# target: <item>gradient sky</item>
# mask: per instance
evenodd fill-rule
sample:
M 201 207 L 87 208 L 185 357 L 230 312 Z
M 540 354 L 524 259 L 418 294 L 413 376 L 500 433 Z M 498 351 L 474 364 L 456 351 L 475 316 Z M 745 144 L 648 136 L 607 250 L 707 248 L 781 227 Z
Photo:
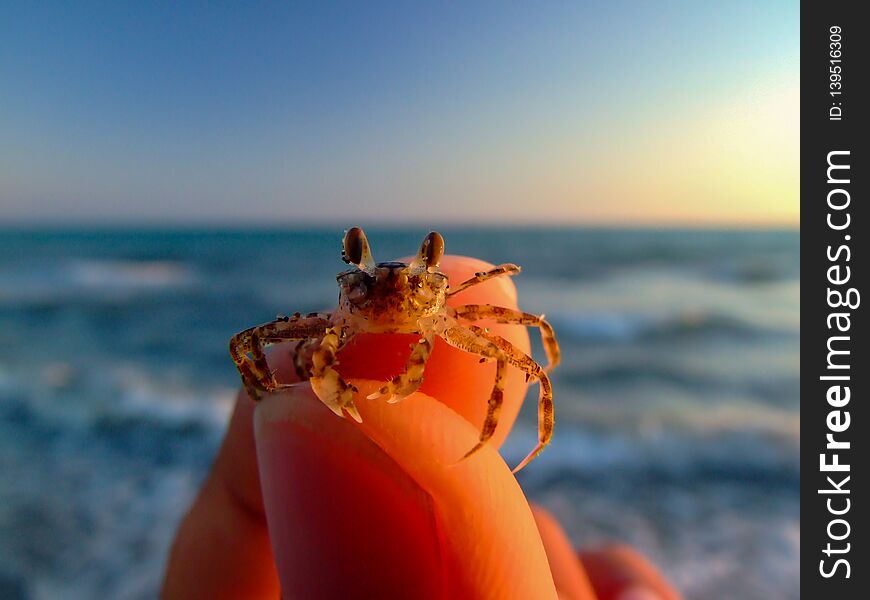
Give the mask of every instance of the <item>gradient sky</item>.
M 0 222 L 288 223 L 293 221 L 533 223 L 655 225 L 797 225 L 799 221 L 799 2 L 499 2 L 298 4 L 150 3 L 3 3 L 0 7 Z

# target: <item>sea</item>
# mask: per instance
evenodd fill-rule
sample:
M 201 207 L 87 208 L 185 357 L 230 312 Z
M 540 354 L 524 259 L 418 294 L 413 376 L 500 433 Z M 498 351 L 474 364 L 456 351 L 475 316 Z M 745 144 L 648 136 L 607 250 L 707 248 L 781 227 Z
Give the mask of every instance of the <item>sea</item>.
M 529 498 L 554 512 L 578 548 L 622 540 L 648 555 L 688 599 L 790 599 L 799 597 L 799 430 L 799 231 L 793 230 L 476 229 L 444 226 L 448 252 L 523 265 L 516 282 L 524 309 L 549 316 L 563 348 L 563 363 L 553 374 L 558 423 L 552 445 L 518 477 Z M 210 465 L 223 434 L 239 379 L 227 354 L 227 340 L 235 331 L 284 313 L 315 311 L 335 304 L 342 230 L 327 227 L 303 229 L 0 229 L 0 599 L 144 599 L 156 597 L 173 534 Z M 377 259 L 385 260 L 413 253 L 428 229 L 421 227 L 366 229 Z M 502 453 L 511 465 L 535 443 L 534 389 Z

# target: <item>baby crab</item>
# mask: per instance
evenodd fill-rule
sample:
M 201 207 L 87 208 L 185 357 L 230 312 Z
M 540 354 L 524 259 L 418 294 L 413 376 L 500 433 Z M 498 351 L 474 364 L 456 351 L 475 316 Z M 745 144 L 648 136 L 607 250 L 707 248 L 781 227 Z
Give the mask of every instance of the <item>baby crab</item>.
M 539 443 L 513 471 L 519 471 L 541 452 L 552 436 L 554 417 L 551 383 L 547 373 L 559 363 L 560 351 L 552 327 L 543 317 L 500 306 L 472 304 L 455 307 L 447 306 L 447 299 L 470 287 L 499 276 L 518 274 L 521 268 L 513 264 L 503 264 L 453 286 L 438 268 L 444 253 L 444 239 L 438 232 L 431 232 L 426 236 L 418 253 L 410 264 L 374 261 L 364 231 L 354 226 L 344 236 L 342 259 L 355 267 L 336 275 L 340 290 L 338 308 L 330 313 L 297 314 L 244 330 L 230 340 L 230 353 L 249 395 L 257 401 L 260 391 L 273 392 L 286 386 L 277 382 L 266 360 L 264 346 L 289 341 L 298 341 L 294 357 L 297 371 L 302 379 L 308 379 L 317 397 L 339 417 L 343 410 L 360 423 L 361 417 L 353 401 L 354 387 L 346 383 L 335 367 L 339 351 L 358 333 L 403 333 L 420 335 L 418 342 L 412 346 L 404 372 L 387 381 L 370 399 L 386 396 L 391 404 L 417 391 L 422 382 L 426 363 L 433 349 L 436 335 L 458 349 L 481 356 L 481 362 L 496 361 L 495 380 L 478 443 L 462 457 L 467 458 L 480 449 L 494 434 L 502 404 L 507 365 L 511 365 L 525 372 L 527 380 L 537 379 L 540 384 L 538 412 Z M 474 323 L 480 320 L 539 327 L 549 364 L 546 369 L 505 339 Z

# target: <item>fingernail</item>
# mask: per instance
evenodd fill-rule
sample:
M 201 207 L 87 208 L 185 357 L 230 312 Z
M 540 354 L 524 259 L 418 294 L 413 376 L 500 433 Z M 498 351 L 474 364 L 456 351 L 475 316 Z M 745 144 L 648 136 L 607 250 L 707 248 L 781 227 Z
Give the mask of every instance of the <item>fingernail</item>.
M 617 600 L 663 600 L 661 596 L 656 592 L 646 587 L 641 587 L 635 586 L 627 589 L 620 593 Z

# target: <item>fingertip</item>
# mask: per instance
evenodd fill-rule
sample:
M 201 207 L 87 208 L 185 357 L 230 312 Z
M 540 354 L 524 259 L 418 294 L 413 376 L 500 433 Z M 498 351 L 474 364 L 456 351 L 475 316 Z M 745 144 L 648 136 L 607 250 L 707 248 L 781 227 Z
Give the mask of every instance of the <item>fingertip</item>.
M 381 448 L 365 437 L 351 418 L 338 418 L 316 398 L 307 384 L 299 384 L 281 394 L 264 397 L 255 414 L 255 431 L 265 510 L 284 597 L 399 598 L 403 593 L 422 598 L 438 597 L 440 557 L 432 523 L 431 499 Z
M 660 594 L 651 588 L 635 586 L 627 589 L 621 592 L 618 597 L 618 600 L 665 600 Z
M 576 552 L 562 527 L 548 511 L 537 505 L 532 505 L 532 512 L 546 552 L 548 561 L 560 599 L 571 600 L 594 600 L 596 596 L 588 577 L 576 555 Z
M 357 403 L 364 422 L 358 426 L 348 419 L 336 419 L 303 385 L 282 396 L 265 399 L 256 411 L 257 445 L 267 515 L 285 595 L 310 597 L 312 588 L 327 574 L 337 587 L 353 582 L 354 595 L 375 597 L 436 597 L 540 598 L 555 597 L 552 579 L 530 509 L 519 487 L 495 449 L 488 445 L 465 461 L 456 462 L 477 440 L 478 432 L 456 413 L 433 399 L 417 392 L 395 406 L 363 398 L 377 383 L 354 381 L 360 390 Z M 320 565 L 343 564 L 342 571 L 322 573 Z
M 636 550 L 624 544 L 612 544 L 590 551 L 585 551 L 580 554 L 580 559 L 600 600 L 680 600 L 681 596 L 650 561 Z
M 479 303 L 492 303 L 515 308 L 517 304 L 517 290 L 511 276 L 503 275 L 466 289 L 456 294 L 450 301 L 451 305 Z M 441 271 L 448 275 L 451 285 L 455 286 L 472 277 L 477 273 L 488 271 L 496 266 L 486 261 L 471 257 L 459 255 L 447 255 L 441 262 Z

